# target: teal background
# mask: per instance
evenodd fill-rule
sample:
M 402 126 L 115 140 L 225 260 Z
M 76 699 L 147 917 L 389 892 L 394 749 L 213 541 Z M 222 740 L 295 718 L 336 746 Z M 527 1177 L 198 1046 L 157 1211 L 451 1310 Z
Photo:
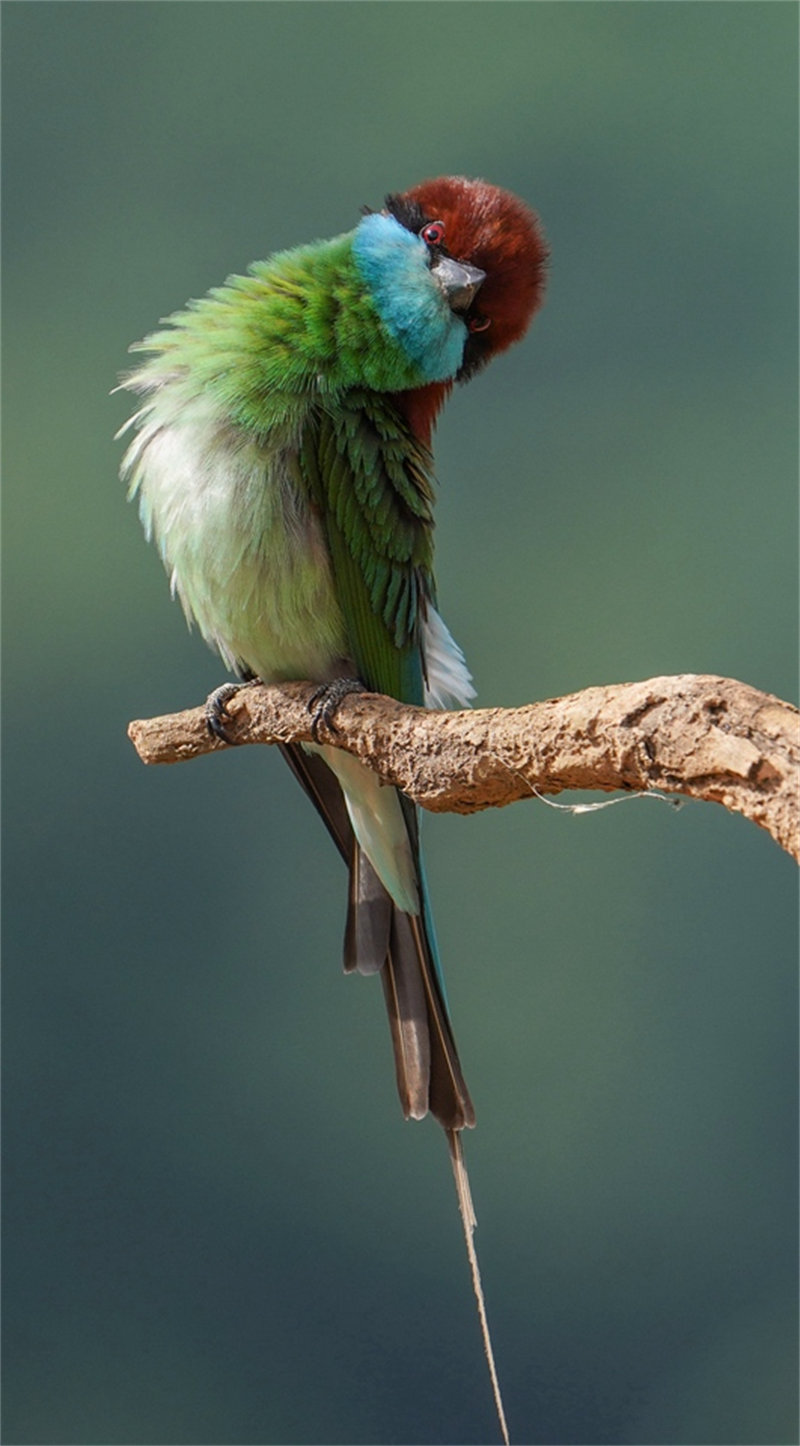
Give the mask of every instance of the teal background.
M 437 1127 L 401 1121 L 378 985 L 340 975 L 345 877 L 323 830 L 277 755 L 255 749 L 148 772 L 126 742 L 127 720 L 196 704 L 224 673 L 183 621 L 116 477 L 127 398 L 108 395 L 132 342 L 187 299 L 275 249 L 350 228 L 362 205 L 438 172 L 480 174 L 521 194 L 540 212 L 553 252 L 547 303 L 527 341 L 453 399 L 438 431 L 438 569 L 442 607 L 474 670 L 481 704 L 513 704 L 600 683 L 685 671 L 715 671 L 796 698 L 796 9 L 792 4 L 11 3 L 4 6 L 6 1079 L 5 1440 L 9 1443 L 479 1443 L 497 1438 L 444 1144 Z M 480 1226 L 477 1240 L 515 1443 L 780 1443 L 796 1441 L 796 933 L 794 867 L 763 832 L 714 806 L 665 807 L 647 800 L 576 818 L 533 802 L 478 817 L 427 819 L 429 867 L 460 1050 L 480 1118 L 467 1147 Z

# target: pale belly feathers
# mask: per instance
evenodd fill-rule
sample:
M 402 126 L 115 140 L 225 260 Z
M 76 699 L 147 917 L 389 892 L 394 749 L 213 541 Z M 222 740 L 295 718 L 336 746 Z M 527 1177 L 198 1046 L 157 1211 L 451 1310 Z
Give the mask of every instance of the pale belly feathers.
M 291 478 L 292 452 L 289 446 L 269 448 L 210 416 L 201 417 L 196 414 L 165 425 L 148 419 L 129 449 L 125 463 L 146 532 L 155 541 L 188 620 L 196 622 L 207 642 L 218 650 L 229 669 L 244 666 L 266 682 L 294 679 L 326 680 L 342 671 L 346 648 L 343 619 L 335 597 L 328 554 L 318 522 Z

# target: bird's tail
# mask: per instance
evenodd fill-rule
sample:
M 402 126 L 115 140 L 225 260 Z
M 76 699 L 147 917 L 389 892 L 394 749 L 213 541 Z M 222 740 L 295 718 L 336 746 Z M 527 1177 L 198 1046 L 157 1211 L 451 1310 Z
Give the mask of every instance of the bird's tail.
M 419 913 L 406 913 L 394 902 L 356 839 L 340 785 L 323 758 L 292 744 L 281 749 L 294 773 L 316 806 L 350 871 L 345 949 L 345 970 L 381 974 L 393 1046 L 398 1091 L 405 1116 L 421 1119 L 430 1111 L 448 1132 L 475 1125 L 474 1109 L 462 1073 L 443 992 L 433 929 L 420 862 L 415 810 L 407 800 L 401 799 L 410 844 L 418 869 Z
M 461 1070 L 446 1005 L 421 862 L 415 810 L 407 799 L 400 799 L 417 868 L 420 908 L 416 915 L 401 910 L 388 893 L 355 836 L 340 784 L 321 756 L 294 745 L 280 745 L 285 758 L 319 812 L 350 871 L 345 950 L 345 969 L 381 975 L 391 1032 L 398 1090 L 405 1117 L 421 1118 L 430 1111 L 445 1128 L 482 1337 L 500 1428 L 505 1446 L 509 1446 L 509 1436 L 495 1363 L 473 1233 L 476 1223 L 460 1131 L 475 1124 L 474 1110 Z

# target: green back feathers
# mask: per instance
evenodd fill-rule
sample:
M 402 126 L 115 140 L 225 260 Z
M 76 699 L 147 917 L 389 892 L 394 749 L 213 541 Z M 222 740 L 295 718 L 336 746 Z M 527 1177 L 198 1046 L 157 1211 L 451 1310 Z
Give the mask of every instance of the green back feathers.
M 171 328 L 149 336 L 134 349 L 157 353 L 129 380 L 138 389 L 147 390 L 179 372 L 187 389 L 206 391 L 234 422 L 261 434 L 286 420 L 287 404 L 293 412 L 292 402 L 333 397 L 356 385 L 377 391 L 396 391 L 420 385 L 424 378 L 382 321 L 353 256 L 353 232 L 336 239 L 276 254 L 266 262 L 254 263 L 247 276 L 231 276 L 225 284 L 167 319 Z

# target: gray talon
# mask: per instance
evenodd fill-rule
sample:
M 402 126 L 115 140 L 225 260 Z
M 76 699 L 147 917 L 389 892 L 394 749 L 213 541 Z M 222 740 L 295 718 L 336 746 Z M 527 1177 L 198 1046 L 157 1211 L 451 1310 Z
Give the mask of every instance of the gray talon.
M 240 690 L 241 684 L 227 682 L 213 691 L 206 700 L 204 712 L 207 725 L 210 733 L 221 741 L 229 745 L 235 745 L 237 740 L 228 733 L 225 722 L 231 722 L 231 716 L 228 711 L 227 704 Z
M 335 712 L 345 697 L 351 694 L 366 692 L 365 686 L 360 679 L 349 677 L 341 677 L 318 687 L 309 700 L 308 709 L 312 714 L 311 732 L 316 742 L 322 742 L 319 736 L 319 729 L 322 724 L 335 735 L 338 731 L 334 721 Z

